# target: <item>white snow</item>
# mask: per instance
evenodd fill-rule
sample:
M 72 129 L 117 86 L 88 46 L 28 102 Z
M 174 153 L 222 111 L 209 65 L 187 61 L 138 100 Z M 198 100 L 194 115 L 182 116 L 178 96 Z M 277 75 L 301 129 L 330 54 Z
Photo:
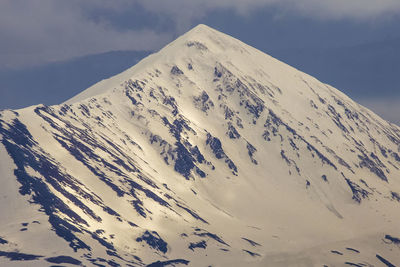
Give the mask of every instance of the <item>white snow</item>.
M 203 25 L 199 25 L 164 48 L 122 73 L 94 85 L 61 105 L 51 106 L 51 112 L 60 118 L 50 117 L 60 129 L 54 128 L 34 111 L 35 107 L 18 110 L 18 116 L 2 112 L 3 127 L 17 117 L 27 128 L 40 148 L 62 166 L 62 171 L 79 181 L 81 190 L 96 195 L 100 202 L 121 214 L 121 221 L 110 215 L 99 206 L 80 196 L 76 190 L 65 186 L 103 220 L 98 222 L 50 186 L 53 193 L 61 198 L 74 211 L 87 221 L 89 226 L 78 226 L 91 232 L 102 229 L 101 237 L 113 243 L 119 255 L 137 255 L 147 264 L 158 260 L 183 259 L 190 261 L 190 266 L 342 266 L 347 262 L 381 266 L 376 253 L 395 264 L 400 264 L 400 248 L 384 239 L 386 234 L 400 238 L 400 203 L 393 198 L 392 192 L 400 193 L 400 163 L 394 155 L 399 152 L 400 129 L 356 103 L 339 91 L 229 36 Z M 9 195 L 0 205 L 2 213 L 8 213 L 13 206 L 23 218 L 46 217 L 35 209 L 25 214 L 26 207 L 32 207 L 16 192 L 18 184 L 13 174 L 15 165 L 4 147 L 0 145 L 0 174 L 7 186 L 0 188 L 0 196 Z M 208 163 L 194 162 L 208 176 L 201 178 L 193 168 L 188 180 L 175 170 L 177 140 L 163 119 L 173 124 L 174 120 L 185 119 L 190 129 L 182 128 L 179 141 L 197 146 Z M 137 183 L 169 203 L 171 209 L 158 204 L 140 190 L 135 191 L 147 215 L 142 217 L 132 207 L 133 195 L 119 196 L 85 165 L 99 170 L 117 186 L 128 192 L 130 188 L 123 178 Z M 56 140 L 55 135 L 69 139 L 68 132 L 88 147 L 99 159 L 87 157 L 85 162 L 79 161 Z M 168 251 L 165 255 L 136 240 L 144 230 L 155 231 L 168 243 Z M 225 153 L 237 167 L 237 174 L 229 168 L 225 158 L 218 159 L 206 142 L 208 133 L 220 140 Z M 28 231 L 22 232 L 18 245 L 27 253 L 45 255 L 40 240 L 28 249 L 25 245 L 34 235 Z M 82 239 L 93 247 L 93 256 L 113 259 L 123 265 L 123 260 L 106 255 L 104 248 L 87 234 L 81 234 Z M 19 223 L 16 217 L 1 216 L 0 237 L 18 236 L 10 225 Z M 357 203 L 345 177 L 370 194 Z M 201 228 L 222 238 L 229 246 L 224 245 L 207 236 L 194 235 L 195 228 Z M 373 167 L 381 170 L 388 181 L 383 180 L 360 159 L 363 155 L 369 158 Z M 117 158 L 138 168 L 141 172 L 130 171 L 115 163 Z M 189 244 L 206 240 L 207 248 L 188 249 Z M 231 139 L 228 134 L 229 124 L 241 134 L 239 138 Z M 57 246 L 58 255 L 74 255 L 71 249 Z M 197 220 L 177 204 L 195 212 L 209 224 Z M 258 163 L 253 164 L 247 147 L 248 143 L 256 148 L 253 157 Z M 118 167 L 120 176 L 103 164 L 100 159 Z M 148 178 L 157 186 L 152 187 L 141 179 L 140 174 Z M 242 238 L 254 240 L 262 246 L 253 246 Z M 74 256 L 83 261 L 83 249 Z M 42 234 L 56 235 L 47 227 Z M 202 92 L 207 92 L 207 101 L 201 100 Z M 136 228 L 129 227 L 127 220 L 137 224 Z M 68 244 L 59 237 L 54 243 Z M 171 73 L 175 65 L 182 73 Z M 78 128 L 90 137 L 80 136 Z M 139 81 L 140 89 L 134 87 L 134 81 Z M 157 135 L 164 141 L 154 141 Z M 355 248 L 360 254 L 345 248 Z M 71 110 L 60 112 L 68 106 Z M 257 254 L 253 257 L 246 250 Z M 89 110 L 89 116 L 81 104 Z M 127 95 L 135 99 L 135 104 Z M 95 140 L 97 147 L 90 140 Z

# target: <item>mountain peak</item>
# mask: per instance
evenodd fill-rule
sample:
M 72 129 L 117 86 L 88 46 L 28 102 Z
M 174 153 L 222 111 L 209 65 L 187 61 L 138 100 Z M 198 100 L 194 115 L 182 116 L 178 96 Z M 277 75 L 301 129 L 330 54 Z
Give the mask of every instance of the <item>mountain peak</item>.
M 203 24 L 199 24 L 175 40 L 168 44 L 159 51 L 145 58 L 135 65 L 123 72 L 117 75 L 99 82 L 90 87 L 79 94 L 66 101 L 65 103 L 71 104 L 106 92 L 122 82 L 127 80 L 137 73 L 144 71 L 149 67 L 151 68 L 158 64 L 163 64 L 167 61 L 171 62 L 183 57 L 192 57 L 196 54 L 207 51 L 210 52 L 211 48 L 213 53 L 217 53 L 229 48 L 232 47 L 232 43 L 236 42 L 237 40 L 210 27 Z
M 8 216 L 0 216 L 0 243 L 2 255 L 12 258 L 35 258 L 38 266 L 45 266 L 44 261 L 81 265 L 140 266 L 164 266 L 181 264 L 195 266 L 269 266 L 316 265 L 339 266 L 364 264 L 377 267 L 382 262 L 400 262 L 399 244 L 400 162 L 400 128 L 388 123 L 356 103 L 339 91 L 231 37 L 201 24 L 123 73 L 94 85 L 65 104 L 52 106 L 38 105 L 21 110 L 0 112 L 0 178 L 5 181 L 0 189 L 0 210 Z M 50 240 L 53 246 L 41 246 Z
M 202 38 L 207 37 L 219 35 L 220 36 L 228 36 L 221 32 L 204 24 L 198 24 L 198 25 L 194 27 L 182 35 L 182 39 L 198 38 Z
M 113 89 L 120 84 L 139 73 L 145 71 L 149 68 L 153 68 L 158 65 L 172 64 L 175 62 L 187 61 L 185 62 L 200 60 L 200 61 L 209 60 L 218 61 L 222 60 L 239 61 L 238 63 L 246 61 L 250 68 L 256 67 L 251 65 L 260 59 L 260 55 L 263 60 L 271 61 L 271 63 L 291 68 L 285 64 L 276 60 L 271 57 L 233 37 L 218 31 L 204 24 L 199 24 L 175 40 L 168 44 L 159 51 L 145 58 L 134 66 L 115 76 L 104 80 L 90 87 L 81 93 L 65 102 L 69 104 L 101 94 Z
M 174 54 L 170 47 L 174 47 L 179 50 L 186 46 L 190 47 L 203 48 L 203 49 L 208 48 L 212 51 L 215 52 L 219 50 L 229 49 L 233 46 L 237 46 L 239 45 L 244 46 L 248 46 L 233 37 L 219 31 L 208 26 L 204 24 L 199 24 L 169 44 L 164 47 L 160 52 L 165 52 L 169 54 Z
M 216 31 L 215 29 L 210 27 L 210 26 L 203 24 L 198 24 L 198 25 L 194 27 L 186 33 L 188 34 L 189 33 L 194 33 L 192 34 L 199 33 L 208 33 L 212 31 Z

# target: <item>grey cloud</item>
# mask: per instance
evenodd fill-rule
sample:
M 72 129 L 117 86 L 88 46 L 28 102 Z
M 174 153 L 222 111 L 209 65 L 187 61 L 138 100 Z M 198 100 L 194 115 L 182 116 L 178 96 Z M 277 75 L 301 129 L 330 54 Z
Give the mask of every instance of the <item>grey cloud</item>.
M 378 1 L 374 0 L 328 0 L 324 1 L 316 0 L 305 0 L 301 1 L 287 0 L 284 2 L 291 2 L 293 8 L 298 10 L 307 15 L 322 19 L 356 19 L 367 20 L 376 18 L 381 16 L 394 15 L 399 14 L 400 10 L 400 2 L 396 0 L 382 0 Z
M 149 50 L 156 49 L 171 39 L 171 35 L 156 33 L 150 29 L 134 30 L 120 30 L 112 25 L 109 21 L 94 21 L 86 14 L 89 8 L 105 8 L 109 5 L 100 5 L 109 1 L 100 0 L 91 6 L 88 4 L 96 2 L 91 0 L 83 1 L 32 0 L 28 1 L 16 0 L 2 0 L 0 4 L 0 57 L 1 67 L 12 67 L 61 60 L 88 54 L 99 53 L 114 50 Z M 124 7 L 124 0 L 119 0 L 113 8 L 117 12 Z
M 242 16 L 251 16 L 252 11 L 260 8 L 277 7 L 284 13 L 290 12 L 320 19 L 333 19 L 344 18 L 365 19 L 392 14 L 400 14 L 400 1 L 395 0 L 291 0 L 155 0 L 41 0 L 1 0 L 0 5 L 0 68 L 22 66 L 66 59 L 79 56 L 115 50 L 150 50 L 157 49 L 188 29 L 196 22 L 214 10 L 227 9 Z M 158 16 L 171 18 L 174 23 L 167 32 L 156 32 L 151 25 L 142 25 L 137 29 L 123 29 L 112 20 L 120 14 L 128 13 L 139 7 L 147 12 Z M 113 14 L 116 16 L 92 16 L 97 13 Z
M 254 11 L 272 8 L 277 12 L 274 16 L 277 19 L 287 16 L 293 16 L 297 17 L 302 16 L 318 20 L 328 20 L 332 21 L 346 19 L 364 22 L 373 22 L 377 19 L 392 17 L 396 15 L 400 15 L 400 1 L 396 0 L 382 0 L 378 1 L 374 0 L 198 0 L 194 1 L 182 0 L 170 0 L 166 1 L 160 0 L 135 1 L 136 3 L 151 12 L 172 17 L 176 24 L 176 30 L 179 34 L 187 30 L 192 26 L 194 21 L 198 21 L 205 16 L 215 10 L 229 10 L 240 16 L 247 17 L 252 16 Z
M 199 16 L 208 11 L 217 8 L 229 8 L 235 11 L 239 14 L 246 15 L 250 14 L 252 10 L 262 7 L 271 6 L 276 6 L 280 7 L 284 10 L 290 10 L 300 12 L 305 15 L 323 19 L 351 18 L 358 19 L 366 19 L 391 14 L 400 14 L 400 1 L 396 0 L 382 0 L 378 1 L 374 0 L 199 0 L 195 1 L 179 0 L 159 1 L 161 0 L 148 0 L 146 1 L 137 1 L 142 5 L 156 12 L 175 14 L 182 14 L 190 10 L 188 16 Z

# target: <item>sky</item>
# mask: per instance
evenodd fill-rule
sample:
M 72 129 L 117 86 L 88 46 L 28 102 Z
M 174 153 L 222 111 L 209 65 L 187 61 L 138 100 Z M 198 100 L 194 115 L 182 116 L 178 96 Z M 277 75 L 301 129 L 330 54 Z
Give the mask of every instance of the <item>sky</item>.
M 35 0 L 1 0 L 0 8 L 0 79 L 11 80 L 15 73 L 26 73 L 35 68 L 44 68 L 52 64 L 112 51 L 156 51 L 197 24 L 203 23 L 235 37 L 338 88 L 362 104 L 366 105 L 388 120 L 400 124 L 400 89 L 396 78 L 400 72 L 400 1 L 396 0 L 206 0 Z M 0 96 L 17 96 L 20 92 L 12 87 L 2 86 L 0 90 Z M 76 92 L 76 88 L 71 88 L 71 94 Z M 19 75 L 33 79 L 29 75 Z M 42 102 L 46 102 L 45 94 Z M 39 90 L 36 95 L 41 96 Z

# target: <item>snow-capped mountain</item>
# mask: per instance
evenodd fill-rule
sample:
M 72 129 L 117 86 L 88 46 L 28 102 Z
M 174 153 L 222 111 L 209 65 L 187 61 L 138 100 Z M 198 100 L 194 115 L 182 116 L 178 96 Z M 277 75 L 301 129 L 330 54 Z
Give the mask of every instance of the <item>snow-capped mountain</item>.
M 38 105 L 19 110 L 5 110 L 0 113 L 0 266 L 47 266 L 53 264 L 91 266 L 392 266 L 400 265 L 400 128 L 383 120 L 339 91 L 231 37 L 203 25 L 199 25 L 158 52 L 146 58 L 125 72 L 96 84 L 61 105 L 51 106 Z

